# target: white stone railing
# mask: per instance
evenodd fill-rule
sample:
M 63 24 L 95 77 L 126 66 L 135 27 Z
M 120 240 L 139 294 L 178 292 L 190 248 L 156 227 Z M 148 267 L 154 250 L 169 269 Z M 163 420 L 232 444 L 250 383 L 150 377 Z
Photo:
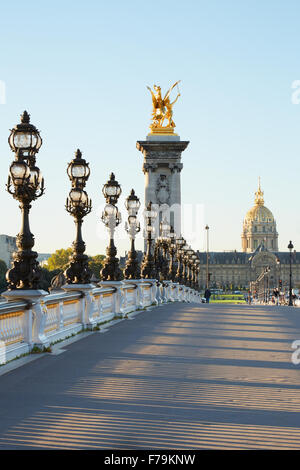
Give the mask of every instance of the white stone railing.
M 155 280 L 141 280 L 137 281 L 124 281 L 117 283 L 117 286 L 93 287 L 77 290 L 72 285 L 72 290 L 46 295 L 35 300 L 19 300 L 0 302 L 0 365 L 29 352 L 35 347 L 43 349 L 58 341 L 65 339 L 85 329 L 91 330 L 97 326 L 117 318 L 121 318 L 132 312 L 163 304 L 167 302 L 194 302 L 201 303 L 200 293 L 188 287 L 166 281 L 159 283 Z

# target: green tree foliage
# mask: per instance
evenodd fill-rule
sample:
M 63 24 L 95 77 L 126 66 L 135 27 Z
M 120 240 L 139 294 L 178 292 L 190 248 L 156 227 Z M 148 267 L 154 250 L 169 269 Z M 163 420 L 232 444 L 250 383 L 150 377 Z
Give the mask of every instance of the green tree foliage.
M 60 249 L 55 251 L 50 257 L 47 261 L 47 265 L 42 268 L 42 277 L 40 283 L 40 288 L 45 290 L 49 290 L 51 283 L 52 278 L 60 272 L 64 271 L 70 262 L 69 258 L 73 252 L 72 248 L 65 249 Z M 89 257 L 88 261 L 90 269 L 97 279 L 101 278 L 100 277 L 100 271 L 103 266 L 104 255 L 97 255 Z
M 58 269 L 64 271 L 67 266 L 69 263 L 69 258 L 72 254 L 72 248 L 69 248 L 65 249 L 60 249 L 55 251 L 50 257 L 47 261 L 47 265 L 46 267 L 48 271 L 53 271 Z
M 101 270 L 103 266 L 103 262 L 105 258 L 105 256 L 103 255 L 96 255 L 94 256 L 89 258 L 89 267 L 94 275 L 98 280 L 100 277 L 100 270 Z
M 6 264 L 1 258 L 0 261 L 0 292 L 4 292 L 6 290 L 7 286 L 6 278 L 5 278 L 7 270 L 8 269 Z

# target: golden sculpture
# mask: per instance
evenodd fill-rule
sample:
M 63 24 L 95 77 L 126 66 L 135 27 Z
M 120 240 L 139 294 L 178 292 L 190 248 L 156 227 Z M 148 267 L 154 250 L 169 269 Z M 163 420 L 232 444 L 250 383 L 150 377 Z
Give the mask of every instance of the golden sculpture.
M 152 112 L 152 122 L 150 126 L 151 134 L 174 134 L 175 124 L 173 120 L 173 106 L 179 98 L 180 94 L 178 86 L 180 80 L 172 85 L 163 99 L 161 93 L 161 87 L 154 84 L 154 92 L 148 85 L 147 87 L 150 92 L 152 96 L 153 111 Z M 173 102 L 170 101 L 170 96 L 171 92 L 176 85 L 177 85 L 178 92 L 177 96 Z M 165 120 L 168 121 L 167 125 L 163 126 Z
M 255 193 L 255 204 L 258 205 L 264 205 L 264 199 L 263 197 L 264 193 L 261 189 L 261 185 L 260 176 L 259 179 L 258 189 Z

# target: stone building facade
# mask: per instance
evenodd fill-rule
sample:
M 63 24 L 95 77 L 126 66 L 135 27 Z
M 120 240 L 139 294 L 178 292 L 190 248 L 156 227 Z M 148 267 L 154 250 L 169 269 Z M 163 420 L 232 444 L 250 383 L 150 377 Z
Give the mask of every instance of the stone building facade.
M 16 237 L 15 237 L 2 234 L 0 236 L 0 259 L 2 259 L 6 264 L 9 269 L 12 261 L 12 255 L 14 251 L 17 251 L 16 241 Z
M 159 224 L 164 216 L 168 220 L 176 233 L 181 234 L 181 184 L 180 177 L 183 166 L 181 159 L 181 154 L 188 147 L 189 141 L 181 141 L 179 135 L 148 135 L 145 141 L 137 141 L 137 149 L 143 154 L 143 170 L 145 177 L 145 207 L 151 201 L 158 213 L 156 224 L 156 235 L 159 236 Z

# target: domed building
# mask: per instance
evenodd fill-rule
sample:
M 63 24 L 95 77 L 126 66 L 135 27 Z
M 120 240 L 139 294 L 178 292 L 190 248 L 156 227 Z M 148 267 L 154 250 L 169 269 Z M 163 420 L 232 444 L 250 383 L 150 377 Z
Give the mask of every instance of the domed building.
M 207 271 L 209 274 L 209 279 L 208 283 L 211 288 L 236 289 L 241 289 L 248 288 L 258 279 L 262 272 L 268 268 L 268 273 L 269 285 L 273 288 L 281 285 L 283 290 L 287 291 L 289 283 L 289 272 L 290 254 L 288 251 L 282 252 L 278 252 L 278 236 L 275 219 L 272 213 L 264 204 L 264 195 L 259 181 L 258 189 L 255 193 L 254 206 L 247 212 L 243 222 L 243 226 L 241 239 L 242 243 L 242 249 L 240 252 L 236 250 L 223 252 L 209 252 L 208 257 L 206 252 L 198 252 L 201 265 L 200 276 L 200 286 L 203 290 L 207 283 Z M 294 288 L 300 288 L 300 252 L 293 251 L 292 256 L 292 284 Z
M 272 213 L 264 204 L 264 194 L 261 188 L 259 180 L 259 187 L 255 194 L 255 204 L 247 213 L 243 223 L 242 242 L 242 252 L 251 253 L 257 249 L 262 243 L 267 250 L 275 252 L 278 251 L 278 234 L 276 228 L 276 222 Z

